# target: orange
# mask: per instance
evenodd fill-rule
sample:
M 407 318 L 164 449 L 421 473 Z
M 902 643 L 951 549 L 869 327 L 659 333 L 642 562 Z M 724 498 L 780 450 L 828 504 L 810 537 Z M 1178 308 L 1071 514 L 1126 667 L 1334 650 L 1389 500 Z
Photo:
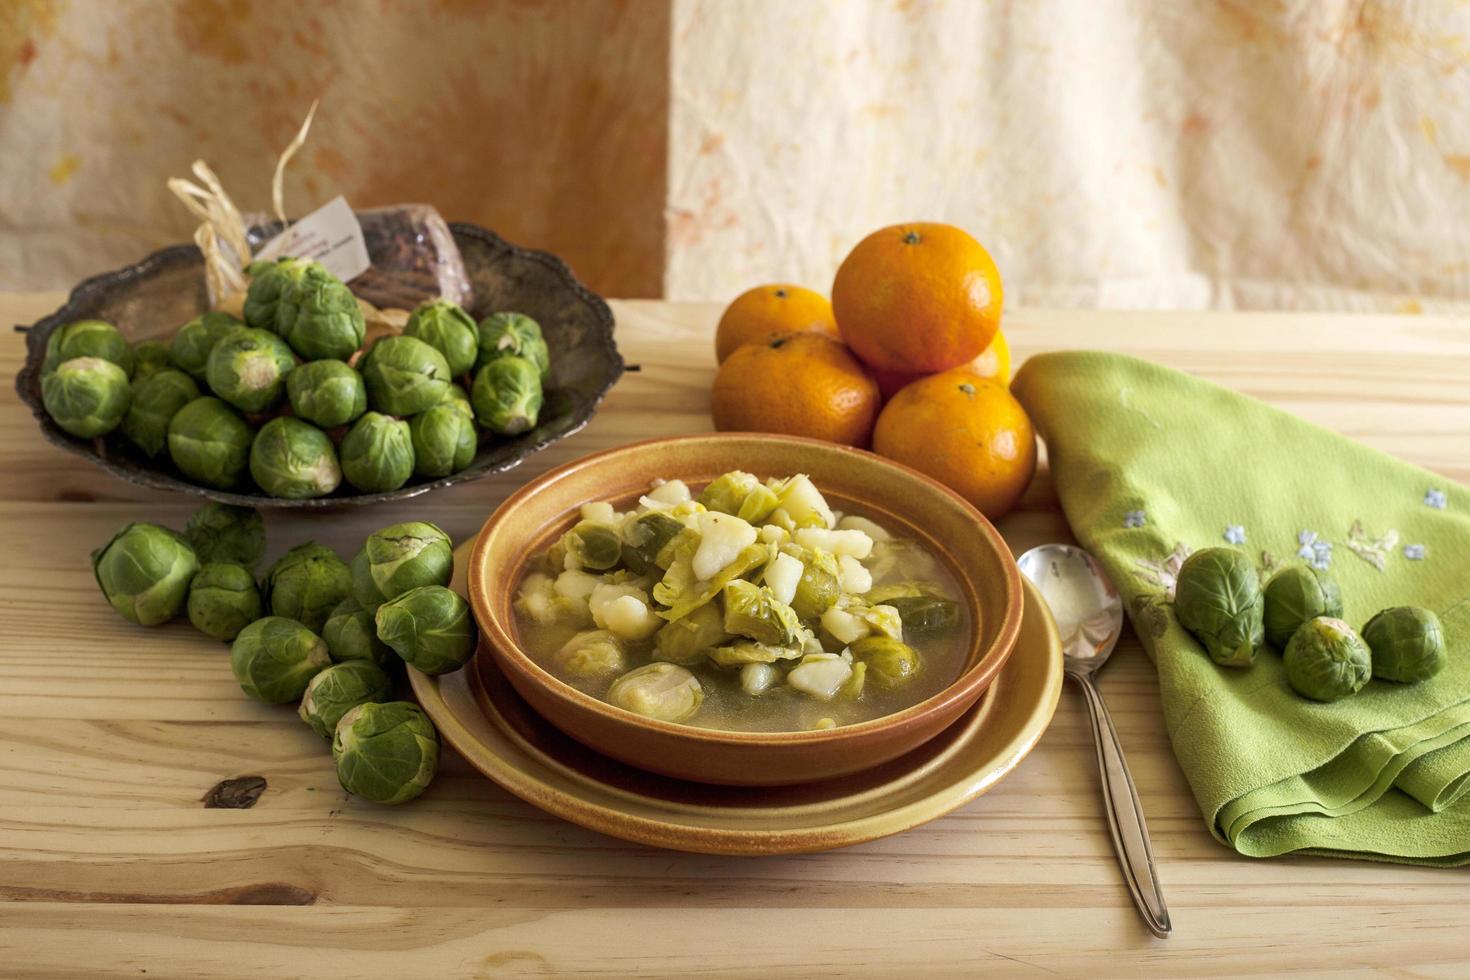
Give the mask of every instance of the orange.
M 866 364 L 875 369 L 915 374 L 943 371 L 970 362 L 987 348 L 998 328 L 1003 298 L 1000 274 L 986 249 L 962 229 L 939 223 L 912 223 L 882 228 L 861 241 L 839 266 L 832 288 L 832 302 L 841 337 Z
M 1004 385 L 977 376 L 962 368 L 925 377 L 905 387 L 890 400 L 878 418 L 873 437 L 874 451 L 924 472 L 959 493 L 993 521 L 1011 511 L 1033 477 L 1037 460 L 1036 437 L 1031 423 L 1023 408 Z
M 998 330 L 986 350 L 969 364 L 964 366 L 965 370 L 1003 385 L 1009 385 L 1011 373 L 1011 359 L 1008 344 L 1003 333 Z M 903 373 L 869 369 L 886 401 L 906 385 L 927 375 Z
M 764 344 L 741 346 L 725 360 L 717 372 L 711 394 L 711 411 L 716 430 L 769 432 L 810 437 L 853 446 L 867 445 L 879 404 L 878 388 L 862 365 L 840 341 L 821 333 L 801 332 L 781 335 Z
M 782 333 L 806 331 L 818 331 L 837 337 L 837 328 L 829 300 L 815 291 L 791 284 L 772 284 L 755 287 L 741 294 L 724 311 L 717 327 L 715 341 L 717 362 L 723 363 L 735 349 L 749 343 L 763 343 Z

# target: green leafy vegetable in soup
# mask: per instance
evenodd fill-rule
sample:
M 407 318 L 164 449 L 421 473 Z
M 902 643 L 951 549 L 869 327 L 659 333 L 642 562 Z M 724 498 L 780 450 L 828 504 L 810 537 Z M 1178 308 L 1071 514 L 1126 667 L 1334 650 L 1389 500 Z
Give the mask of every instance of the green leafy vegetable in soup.
M 513 603 L 524 648 L 554 676 L 616 706 L 658 720 L 729 730 L 784 731 L 853 724 L 906 708 L 942 690 L 960 674 L 969 637 L 968 613 L 946 568 L 917 543 L 830 502 L 805 475 L 764 480 L 748 471 L 731 471 L 698 489 L 676 480 L 658 483 L 632 503 L 601 502 L 585 505 L 578 520 L 531 562 Z

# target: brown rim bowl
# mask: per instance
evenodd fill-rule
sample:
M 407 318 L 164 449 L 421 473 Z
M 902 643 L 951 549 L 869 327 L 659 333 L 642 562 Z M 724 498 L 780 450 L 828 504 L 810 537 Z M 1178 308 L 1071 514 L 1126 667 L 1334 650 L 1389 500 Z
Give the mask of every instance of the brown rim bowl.
M 468 562 L 468 589 L 473 611 L 495 662 L 521 697 L 553 725 L 593 749 L 640 768 L 683 779 L 729 785 L 784 785 L 836 777 L 876 766 L 911 751 L 943 731 L 983 694 L 1012 652 L 1020 627 L 1023 595 L 1019 571 L 1000 533 L 973 507 L 951 491 L 914 470 L 863 451 L 808 439 L 728 432 L 652 440 L 593 454 L 543 474 L 507 499 L 485 523 Z M 520 645 L 511 602 L 527 563 L 574 523 L 584 502 L 611 501 L 621 509 L 631 505 L 657 479 L 680 479 L 697 487 L 734 468 L 765 478 L 806 472 L 836 509 L 861 511 L 885 526 L 919 541 L 951 569 L 969 609 L 972 632 L 963 672 L 946 688 L 912 707 L 869 721 L 827 730 L 761 733 L 714 730 L 650 719 L 613 706 L 560 681 L 531 658 Z

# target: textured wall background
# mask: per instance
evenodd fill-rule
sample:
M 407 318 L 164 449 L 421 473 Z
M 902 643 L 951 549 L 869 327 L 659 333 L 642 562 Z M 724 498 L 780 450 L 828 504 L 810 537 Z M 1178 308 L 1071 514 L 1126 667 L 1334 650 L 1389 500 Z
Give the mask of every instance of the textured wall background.
M 192 222 L 162 186 L 202 155 L 247 208 L 265 208 L 272 162 L 314 96 L 324 99 L 316 128 L 287 185 L 297 212 L 340 192 L 359 205 L 418 200 L 565 256 L 593 286 L 609 294 L 724 300 L 756 282 L 790 278 L 825 290 L 844 252 L 871 228 L 898 220 L 942 219 L 969 227 L 997 256 L 1013 303 L 1059 305 L 1369 309 L 1470 308 L 1470 3 L 1450 0 L 317 0 L 0 0 L 0 288 L 58 288 L 188 235 Z

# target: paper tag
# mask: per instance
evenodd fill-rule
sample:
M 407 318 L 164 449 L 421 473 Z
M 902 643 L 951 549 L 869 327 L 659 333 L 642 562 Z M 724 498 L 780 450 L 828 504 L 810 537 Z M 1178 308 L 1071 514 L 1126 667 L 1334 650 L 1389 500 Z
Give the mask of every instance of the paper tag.
M 347 282 L 367 271 L 371 264 L 360 224 L 344 198 L 340 195 L 298 221 L 281 234 L 267 242 L 255 255 L 255 259 L 273 259 L 284 256 L 314 259 L 342 281 Z

